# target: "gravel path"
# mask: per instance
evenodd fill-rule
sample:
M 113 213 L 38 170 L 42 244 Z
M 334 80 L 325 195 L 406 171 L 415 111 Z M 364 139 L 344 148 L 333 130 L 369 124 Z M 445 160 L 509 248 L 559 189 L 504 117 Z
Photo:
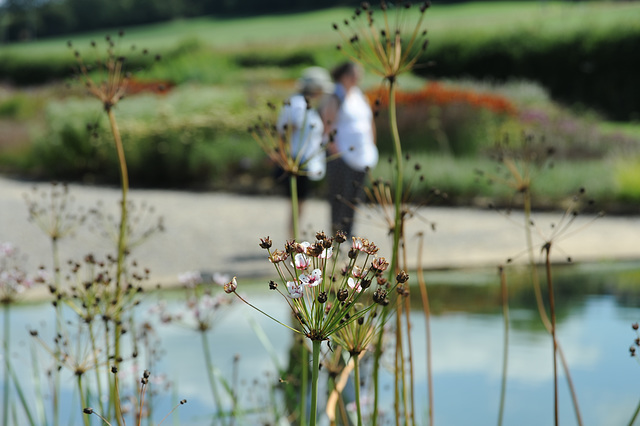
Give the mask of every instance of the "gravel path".
M 165 229 L 134 250 L 133 256 L 139 264 L 151 270 L 153 283 L 175 284 L 178 273 L 191 270 L 224 273 L 240 277 L 272 275 L 273 270 L 258 243 L 260 237 L 270 236 L 278 247 L 285 242 L 288 216 L 287 199 L 277 197 L 249 196 L 221 193 L 200 193 L 158 190 L 132 190 L 129 198 L 139 206 L 145 203 L 153 207 L 163 217 Z M 417 264 L 418 233 L 424 233 L 425 239 L 422 261 L 425 268 L 495 266 L 512 257 L 523 261 L 524 237 L 521 214 L 513 214 L 508 218 L 493 211 L 462 208 L 419 208 L 407 226 L 409 267 L 414 269 Z M 554 243 L 556 259 L 560 261 L 568 256 L 577 262 L 640 260 L 640 217 L 606 217 L 595 220 L 579 217 L 569 230 Z M 32 271 L 41 264 L 50 265 L 51 252 L 48 240 L 37 226 L 29 221 L 24 194 L 32 192 L 33 184 L 0 177 L 0 241 L 12 242 L 27 256 L 26 265 Z M 102 257 L 114 244 L 85 227 L 79 229 L 74 237 L 60 240 L 61 259 L 80 259 L 89 253 Z M 75 206 L 87 209 L 99 206 L 106 213 L 117 217 L 120 192 L 115 188 L 69 185 Z M 380 256 L 390 256 L 390 245 L 382 216 L 372 211 L 364 211 L 357 214 L 355 233 L 374 241 L 380 248 Z M 329 207 L 323 200 L 309 200 L 302 214 L 301 228 L 309 240 L 317 230 L 328 230 Z M 542 235 L 551 234 L 551 224 L 560 219 L 560 213 L 543 213 L 534 216 Z M 50 184 L 37 184 L 39 190 L 49 192 Z M 545 241 L 540 238 L 535 243 L 540 245 Z M 430 227 L 435 222 L 435 233 Z

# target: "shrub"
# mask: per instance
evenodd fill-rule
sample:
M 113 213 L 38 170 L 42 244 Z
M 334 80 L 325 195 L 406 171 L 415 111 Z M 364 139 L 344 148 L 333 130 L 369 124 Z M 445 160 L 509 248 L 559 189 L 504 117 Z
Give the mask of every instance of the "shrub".
M 194 87 L 186 86 L 165 95 L 148 94 L 135 96 L 118 105 L 116 113 L 119 122 L 132 184 L 150 187 L 184 187 L 196 185 L 208 185 L 211 180 L 225 180 L 246 159 L 253 160 L 260 152 L 245 130 L 254 115 L 245 105 L 241 94 L 228 89 Z M 81 180 L 105 183 L 117 183 L 119 178 L 112 138 L 98 104 L 90 100 L 69 99 L 65 101 L 51 103 L 47 109 L 45 133 L 35 142 L 30 157 L 33 172 L 44 178 Z
M 397 109 L 398 125 L 404 149 L 411 152 L 438 151 L 459 156 L 475 155 L 493 144 L 495 139 L 494 132 L 508 116 L 515 114 L 516 109 L 509 100 L 500 96 L 476 92 L 466 89 L 446 87 L 436 82 L 432 82 L 419 91 L 411 92 L 397 92 Z M 369 97 L 379 108 L 376 120 L 377 132 L 380 148 L 383 153 L 391 153 L 390 130 L 388 126 L 387 111 L 388 100 L 383 92 L 368 92 Z
M 434 42 L 425 54 L 424 61 L 434 62 L 436 66 L 416 69 L 417 74 L 430 78 L 445 77 L 449 78 L 470 77 L 478 79 L 491 78 L 502 81 L 515 77 L 533 80 L 547 87 L 554 98 L 570 103 L 582 103 L 598 109 L 615 119 L 626 120 L 640 116 L 640 99 L 633 94 L 640 92 L 640 84 L 634 71 L 640 67 L 640 32 L 631 25 L 612 26 L 596 31 L 590 28 L 581 28 L 561 34 L 552 34 L 541 31 L 532 31 L 527 28 L 488 35 L 477 34 L 467 37 L 461 35 Z

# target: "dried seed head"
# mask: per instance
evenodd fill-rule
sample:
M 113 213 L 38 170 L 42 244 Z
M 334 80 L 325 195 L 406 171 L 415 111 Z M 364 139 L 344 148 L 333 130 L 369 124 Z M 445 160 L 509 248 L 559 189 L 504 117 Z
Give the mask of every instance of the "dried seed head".
M 260 247 L 264 249 L 268 249 L 271 248 L 272 244 L 272 241 L 268 235 L 267 237 L 263 238 L 260 239 Z
M 317 300 L 320 304 L 324 304 L 327 301 L 328 297 L 326 292 L 322 292 L 318 294 Z
M 408 281 L 409 277 L 409 275 L 403 270 L 397 275 L 396 279 L 398 283 L 404 283 Z
M 343 301 L 347 299 L 348 295 L 348 291 L 345 289 L 341 289 L 337 292 L 337 296 L 338 300 L 342 302 Z
M 272 290 L 276 290 L 277 288 L 277 283 L 275 283 L 272 279 L 269 283 L 269 289 Z
M 346 233 L 343 231 L 337 231 L 335 237 L 335 241 L 340 244 L 345 242 L 346 240 Z

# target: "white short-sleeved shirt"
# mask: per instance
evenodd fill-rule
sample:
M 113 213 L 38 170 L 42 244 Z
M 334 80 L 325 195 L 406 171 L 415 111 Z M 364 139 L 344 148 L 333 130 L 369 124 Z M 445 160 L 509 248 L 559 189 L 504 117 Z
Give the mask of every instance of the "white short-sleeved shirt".
M 361 90 L 357 87 L 352 87 L 340 105 L 335 124 L 335 138 L 336 146 L 341 155 L 342 160 L 353 169 L 359 171 L 363 171 L 376 165 L 378 161 L 378 151 L 375 144 L 372 126 L 373 114 L 368 102 Z
M 307 103 L 303 95 L 295 95 L 289 99 L 289 101 L 282 109 L 279 116 L 277 124 L 278 131 L 282 134 L 289 134 L 290 138 L 289 142 L 292 156 L 301 156 L 302 169 L 311 180 L 319 180 L 325 177 L 326 169 L 326 156 L 324 147 L 322 146 L 323 138 L 323 123 L 318 113 L 315 109 L 307 108 Z

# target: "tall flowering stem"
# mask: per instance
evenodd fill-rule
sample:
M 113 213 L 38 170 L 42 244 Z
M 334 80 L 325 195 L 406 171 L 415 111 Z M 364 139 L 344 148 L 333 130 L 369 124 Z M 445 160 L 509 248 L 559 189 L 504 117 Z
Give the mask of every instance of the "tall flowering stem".
M 368 2 L 363 2 L 360 8 L 356 9 L 351 20 L 345 19 L 341 25 L 333 23 L 333 27 L 345 42 L 337 47 L 353 60 L 361 64 L 366 69 L 382 77 L 388 85 L 389 105 L 389 119 L 394 147 L 395 172 L 394 215 L 392 255 L 389 273 L 391 279 L 400 269 L 400 243 L 402 239 L 403 221 L 402 201 L 403 197 L 403 157 L 396 116 L 396 92 L 397 80 L 400 75 L 411 70 L 428 46 L 427 33 L 422 27 L 425 14 L 430 5 L 429 1 L 422 3 L 416 12 L 410 3 L 392 4 L 382 1 L 380 7 L 382 19 L 374 19 L 375 14 Z M 381 336 L 377 343 L 374 365 L 374 410 L 372 423 L 377 425 L 377 410 L 379 399 L 379 363 L 382 341 Z M 398 339 L 396 347 L 397 356 L 403 356 L 403 344 L 400 336 L 402 332 L 401 317 L 397 316 Z M 398 401 L 396 399 L 396 420 L 400 417 Z M 410 396 L 403 394 L 405 405 Z M 404 375 L 400 380 L 404 387 Z M 396 383 L 396 392 L 400 384 Z M 405 417 L 409 414 L 405 408 Z
M 542 246 L 545 253 L 545 265 L 548 290 L 548 295 L 551 325 L 551 332 L 553 348 L 553 362 L 554 384 L 554 421 L 556 426 L 559 424 L 558 409 L 558 359 L 557 361 L 558 353 L 558 347 L 556 333 L 556 316 L 554 292 L 551 270 L 550 254 L 551 250 L 551 241 Z
M 115 107 L 125 94 L 131 77 L 129 73 L 125 71 L 126 58 L 118 54 L 116 43 L 110 36 L 106 36 L 107 49 L 105 57 L 97 52 L 97 42 L 92 41 L 91 45 L 96 51 L 96 59 L 95 64 L 86 64 L 78 50 L 73 51 L 77 61 L 77 77 L 93 97 L 100 101 L 109 120 L 110 126 L 114 140 L 120 171 L 120 180 L 122 195 L 120 210 L 120 217 L 117 246 L 115 288 L 113 296 L 113 304 L 117 307 L 122 306 L 126 283 L 125 272 L 125 259 L 128 250 L 127 239 L 127 216 L 129 180 L 123 144 L 114 111 Z M 115 324 L 112 335 L 114 368 L 117 368 L 121 361 L 121 337 L 123 333 L 122 324 L 122 311 L 117 309 L 113 318 Z M 116 388 L 114 380 L 110 380 L 110 391 L 113 411 L 119 425 L 122 426 L 123 422 L 119 410 L 119 404 L 116 404 Z M 93 70 L 97 67 L 99 78 L 94 78 Z M 120 39 L 124 34 L 121 30 L 119 34 Z M 72 43 L 68 41 L 68 46 L 72 48 Z M 142 54 L 147 53 L 146 48 Z
M 237 282 L 235 278 L 225 285 L 225 292 L 235 294 L 240 300 L 295 332 L 303 335 L 312 342 L 312 398 L 308 424 L 314 426 L 316 422 L 317 412 L 317 391 L 321 343 L 363 318 L 378 305 L 386 306 L 389 302 L 387 295 L 389 291 L 393 291 L 399 284 L 391 285 L 382 276 L 390 264 L 385 259 L 377 256 L 378 249 L 376 245 L 366 239 L 353 237 L 351 248 L 347 252 L 346 264 L 342 266 L 338 263 L 342 245 L 346 240 L 344 233 L 340 232 L 331 238 L 323 232 L 317 232 L 315 243 L 290 241 L 285 244 L 284 250 L 272 249 L 272 240 L 268 237 L 261 239 L 260 246 L 268 252 L 268 259 L 274 266 L 278 275 L 278 282 L 272 280 L 269 284 L 270 290 L 278 292 L 285 300 L 300 328 L 293 328 L 272 317 L 253 305 L 237 293 Z M 286 286 L 286 293 L 280 290 L 279 284 Z M 378 281 L 375 290 L 371 288 L 374 280 Z

